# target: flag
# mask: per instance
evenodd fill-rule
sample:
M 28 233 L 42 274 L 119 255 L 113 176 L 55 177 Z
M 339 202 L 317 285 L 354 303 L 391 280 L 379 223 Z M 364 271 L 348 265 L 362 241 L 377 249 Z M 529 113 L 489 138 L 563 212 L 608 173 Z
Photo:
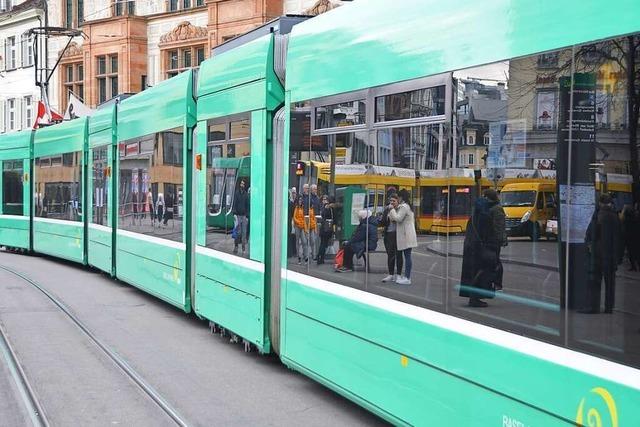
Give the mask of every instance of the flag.
M 69 100 L 67 108 L 64 114 L 64 120 L 71 120 L 79 117 L 90 116 L 93 112 L 93 110 L 85 105 L 84 103 L 71 92 L 69 92 Z
M 41 101 L 38 101 L 37 114 L 34 122 L 33 129 L 37 129 L 40 124 L 50 124 L 62 121 L 63 117 L 52 109 L 50 111 L 50 115 L 51 116 L 47 115 L 46 108 L 45 104 Z M 42 123 L 41 122 L 42 119 L 46 119 Z

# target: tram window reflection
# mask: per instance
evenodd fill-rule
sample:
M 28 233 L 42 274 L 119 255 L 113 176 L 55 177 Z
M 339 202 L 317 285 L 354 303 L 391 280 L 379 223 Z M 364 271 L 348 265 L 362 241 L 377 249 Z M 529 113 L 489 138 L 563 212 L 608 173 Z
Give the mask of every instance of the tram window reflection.
M 82 151 L 36 158 L 34 162 L 35 166 L 34 175 L 34 202 L 35 216 L 39 217 L 70 221 L 82 221 Z
M 636 77 L 630 81 L 627 72 L 629 65 L 629 50 L 640 48 L 640 34 L 630 36 L 575 47 L 575 72 L 571 81 L 569 72 L 563 74 L 565 86 L 560 89 L 561 113 L 561 123 L 570 120 L 566 112 L 572 98 L 574 103 L 573 120 L 581 126 L 574 125 L 572 152 L 573 167 L 570 172 L 572 199 L 561 193 L 558 199 L 562 212 L 571 212 L 572 226 L 560 235 L 561 244 L 568 252 L 566 269 L 568 278 L 566 303 L 569 313 L 568 333 L 571 347 L 640 368 L 640 309 L 638 303 L 640 296 L 640 242 L 640 207 L 638 198 L 633 193 L 633 175 L 637 176 L 638 163 L 632 161 L 637 154 L 638 135 L 633 137 L 639 125 L 637 112 L 638 98 L 628 92 L 632 87 L 636 94 L 640 87 L 640 82 Z M 637 54 L 634 67 L 638 67 Z M 561 219 L 561 227 L 567 223 Z
M 119 159 L 118 228 L 179 242 L 183 242 L 184 197 L 183 188 L 183 143 L 183 128 L 180 127 L 119 142 Z
M 210 120 L 208 124 L 207 161 L 207 170 L 206 243 L 207 247 L 239 256 L 250 257 L 250 247 L 249 240 L 251 211 L 250 206 L 251 176 L 251 125 L 248 113 Z
M 92 222 L 99 225 L 108 225 L 107 219 L 109 206 L 108 204 L 110 176 L 110 169 L 108 166 L 108 155 L 109 145 L 104 145 L 93 149 L 93 161 L 92 180 L 93 185 L 92 200 L 93 211 L 92 214 Z

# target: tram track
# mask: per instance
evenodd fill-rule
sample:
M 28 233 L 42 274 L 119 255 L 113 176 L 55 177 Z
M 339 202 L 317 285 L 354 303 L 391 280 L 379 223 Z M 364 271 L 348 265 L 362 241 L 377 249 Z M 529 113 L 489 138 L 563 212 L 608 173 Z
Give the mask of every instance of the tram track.
M 6 363 L 10 373 L 14 381 L 21 399 L 23 402 L 28 415 L 32 423 L 36 427 L 49 427 L 50 424 L 41 406 L 38 398 L 30 384 L 28 379 L 10 342 L 1 322 L 0 324 L 0 351 Z
M 119 355 L 101 340 L 61 301 L 42 286 L 27 276 L 1 264 L 0 269 L 24 281 L 41 293 L 51 302 L 94 344 L 131 380 L 178 426 L 186 427 L 190 425 L 171 404 L 165 399 L 133 368 Z M 23 399 L 35 426 L 49 426 L 36 395 L 30 385 L 6 336 L 0 323 L 0 351 L 5 357 Z

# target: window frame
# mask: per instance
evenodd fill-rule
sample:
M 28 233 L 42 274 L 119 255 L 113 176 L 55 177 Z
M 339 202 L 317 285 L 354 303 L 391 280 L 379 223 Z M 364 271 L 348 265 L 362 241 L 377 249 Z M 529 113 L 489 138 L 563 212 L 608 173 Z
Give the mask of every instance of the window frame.
M 114 71 L 112 70 L 113 60 L 115 59 L 119 70 L 119 55 L 116 53 L 111 53 L 107 54 L 95 56 L 96 62 L 97 73 L 95 77 L 97 84 L 96 88 L 97 94 L 96 98 L 98 104 L 108 101 L 119 94 L 119 87 L 118 70 Z M 100 87 L 104 80 L 105 88 L 105 99 L 101 99 Z M 100 73 L 100 61 L 104 59 L 105 62 L 104 67 L 104 73 Z M 113 82 L 116 82 L 118 93 L 113 94 Z

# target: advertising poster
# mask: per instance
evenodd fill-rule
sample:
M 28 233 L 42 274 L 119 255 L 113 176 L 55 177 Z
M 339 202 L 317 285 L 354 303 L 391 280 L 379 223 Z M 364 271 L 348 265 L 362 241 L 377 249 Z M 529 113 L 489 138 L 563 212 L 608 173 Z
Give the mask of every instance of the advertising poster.
M 584 243 L 587 230 L 593 216 L 595 209 L 595 199 L 596 195 L 594 186 L 590 184 L 576 184 L 572 185 L 560 185 L 559 189 L 561 228 L 561 241 L 567 243 Z
M 556 112 L 556 92 L 543 91 L 537 93 L 537 122 L 536 124 L 538 129 L 553 129 Z
M 526 119 L 517 119 L 491 123 L 489 124 L 490 138 L 490 143 L 488 147 L 487 168 L 526 168 Z

